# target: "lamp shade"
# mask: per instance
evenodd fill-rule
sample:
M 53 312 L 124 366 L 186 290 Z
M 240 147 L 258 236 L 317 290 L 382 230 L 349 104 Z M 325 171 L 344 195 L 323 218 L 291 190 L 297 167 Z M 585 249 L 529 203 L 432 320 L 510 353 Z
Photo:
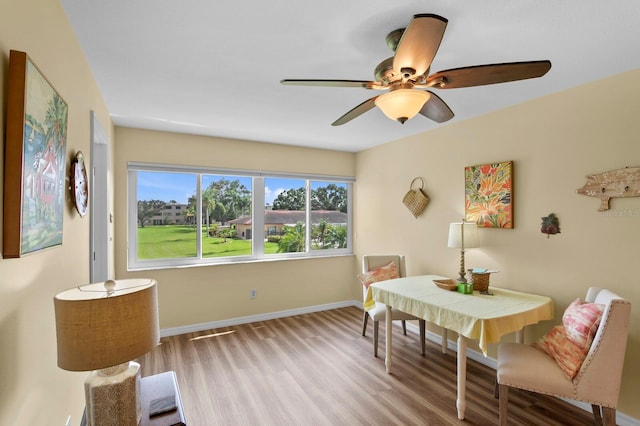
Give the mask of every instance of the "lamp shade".
M 388 117 L 399 122 L 403 123 L 407 120 L 413 118 L 421 110 L 425 103 L 429 100 L 430 96 L 429 92 L 413 89 L 397 89 L 376 97 L 375 103 L 383 112 Z
M 71 371 L 89 371 L 110 367 L 133 360 L 152 350 L 159 342 L 159 330 L 156 281 L 151 279 L 129 279 L 115 281 L 115 287 L 108 288 L 114 281 L 86 285 L 67 290 L 56 295 L 54 299 L 57 339 L 58 367 Z
M 461 248 L 463 249 L 477 247 L 479 246 L 479 242 L 477 228 L 477 224 L 474 222 L 468 222 L 463 222 L 451 223 L 449 228 L 448 243 L 448 247 L 455 248 Z

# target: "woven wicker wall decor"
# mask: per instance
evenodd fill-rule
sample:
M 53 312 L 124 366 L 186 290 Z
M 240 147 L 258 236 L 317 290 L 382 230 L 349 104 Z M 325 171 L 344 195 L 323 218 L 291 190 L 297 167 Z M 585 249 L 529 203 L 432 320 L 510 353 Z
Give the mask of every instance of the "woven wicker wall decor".
M 403 202 L 407 208 L 411 211 L 415 218 L 418 218 L 422 213 L 426 207 L 429 201 L 429 199 L 427 195 L 423 189 L 424 187 L 424 180 L 420 177 L 416 177 L 411 182 L 409 191 L 405 195 L 403 198 Z M 414 183 L 419 180 L 420 187 L 414 189 Z

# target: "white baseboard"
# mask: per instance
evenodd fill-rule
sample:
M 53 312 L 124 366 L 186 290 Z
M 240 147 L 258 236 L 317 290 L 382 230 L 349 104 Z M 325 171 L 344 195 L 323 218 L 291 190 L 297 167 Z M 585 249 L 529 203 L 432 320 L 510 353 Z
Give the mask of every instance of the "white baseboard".
M 160 337 L 165 337 L 219 328 L 280 318 L 322 311 L 353 306 L 362 307 L 362 302 L 350 301 L 344 301 L 329 304 L 312 306 L 268 313 L 241 317 L 237 317 L 224 320 L 189 325 L 185 326 L 162 329 L 160 333 Z
M 255 315 L 234 318 L 165 329 L 160 332 L 161 337 L 165 337 L 237 325 L 310 313 L 352 306 L 362 308 L 362 301 L 354 300 L 311 306 L 306 307 Z M 498 362 L 494 358 L 486 357 L 481 353 L 472 349 L 467 349 L 467 357 L 479 363 L 487 366 L 495 370 Z M 628 416 L 618 410 L 616 419 L 619 426 L 640 426 L 640 420 Z M 591 413 L 591 405 L 584 403 L 566 399 L 562 399 L 569 403 Z M 439 345 L 441 344 L 441 336 L 433 332 L 427 331 L 426 336 L 427 339 Z M 457 352 L 457 342 L 448 339 L 447 348 L 453 352 Z M 408 323 L 407 330 L 419 335 L 419 328 L 414 323 Z

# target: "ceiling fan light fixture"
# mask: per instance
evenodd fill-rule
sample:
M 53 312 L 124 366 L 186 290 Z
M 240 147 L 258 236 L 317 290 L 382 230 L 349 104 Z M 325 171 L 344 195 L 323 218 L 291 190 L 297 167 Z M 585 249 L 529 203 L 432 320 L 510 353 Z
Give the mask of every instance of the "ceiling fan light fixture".
M 397 89 L 376 97 L 375 105 L 380 108 L 385 115 L 394 121 L 398 121 L 403 124 L 407 120 L 412 118 L 417 115 L 424 105 L 429 100 L 430 96 L 429 92 L 412 89 Z
M 541 77 L 551 69 L 551 62 L 547 60 L 476 65 L 444 70 L 431 74 L 431 65 L 443 39 L 448 19 L 434 14 L 422 13 L 414 15 L 406 29 L 393 30 L 387 37 L 387 44 L 394 52 L 393 56 L 382 61 L 374 69 L 375 81 L 347 80 L 317 80 L 285 79 L 280 82 L 287 85 L 338 87 L 355 87 L 389 91 L 378 96 L 371 97 L 350 110 L 331 124 L 335 126 L 342 125 L 356 118 L 377 106 L 391 119 L 402 124 L 419 113 L 437 123 L 442 123 L 452 119 L 455 115 L 448 105 L 436 94 L 426 89 L 452 89 L 496 84 Z

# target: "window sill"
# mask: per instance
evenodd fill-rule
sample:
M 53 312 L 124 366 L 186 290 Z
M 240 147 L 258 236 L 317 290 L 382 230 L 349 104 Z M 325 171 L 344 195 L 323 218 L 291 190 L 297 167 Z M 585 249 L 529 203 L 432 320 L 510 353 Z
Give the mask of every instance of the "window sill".
M 158 265 L 150 266 L 128 267 L 127 271 L 132 272 L 158 270 L 175 269 L 183 269 L 205 267 L 215 267 L 236 265 L 243 264 L 253 264 L 277 262 L 297 261 L 323 259 L 341 257 L 356 256 L 352 253 L 336 253 L 334 254 L 307 256 L 285 257 L 266 257 L 258 259 L 237 260 L 228 262 L 204 263 L 199 263 L 179 265 Z

